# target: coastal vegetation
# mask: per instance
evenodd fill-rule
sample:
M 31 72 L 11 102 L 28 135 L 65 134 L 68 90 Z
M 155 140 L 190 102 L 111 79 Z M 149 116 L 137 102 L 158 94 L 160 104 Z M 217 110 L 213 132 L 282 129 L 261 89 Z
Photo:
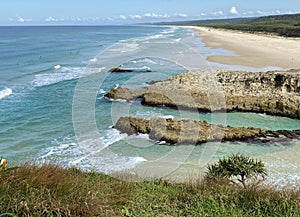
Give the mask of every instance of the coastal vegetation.
M 186 21 L 182 22 L 166 23 L 161 24 L 176 25 L 182 25 L 203 26 L 217 28 L 228 29 L 248 32 L 255 33 L 261 32 L 262 33 L 266 33 L 273 34 L 286 37 L 300 37 L 300 14 L 288 14 L 284 15 L 276 15 L 259 17 L 243 18 L 222 19 L 202 20 Z
M 267 173 L 266 169 L 263 163 L 259 160 L 255 160 L 247 156 L 239 154 L 234 154 L 229 157 L 221 159 L 216 163 L 208 166 L 207 178 L 211 180 L 222 177 L 228 180 L 235 185 L 242 184 L 242 186 L 246 188 L 248 184 L 254 184 L 258 185 L 259 184 L 266 179 Z
M 1 216 L 247 216 L 300 216 L 300 191 L 295 191 L 284 189 L 279 190 L 272 187 L 251 185 L 246 188 L 234 185 L 221 178 L 212 181 L 208 179 L 199 179 L 191 177 L 184 183 L 176 183 L 171 181 L 159 179 L 135 182 L 120 180 L 97 172 L 85 172 L 72 168 L 63 168 L 53 165 L 46 165 L 39 166 L 26 164 L 17 168 L 4 170 L 0 174 L 0 210 Z M 126 179 L 130 180 L 128 174 Z

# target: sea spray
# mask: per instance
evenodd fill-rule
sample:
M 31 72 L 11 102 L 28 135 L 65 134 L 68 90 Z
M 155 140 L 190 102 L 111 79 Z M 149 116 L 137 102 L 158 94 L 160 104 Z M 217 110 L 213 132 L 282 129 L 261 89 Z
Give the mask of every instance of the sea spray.
M 0 100 L 5 98 L 6 97 L 12 94 L 13 92 L 13 90 L 9 88 L 5 88 L 1 90 L 0 91 Z

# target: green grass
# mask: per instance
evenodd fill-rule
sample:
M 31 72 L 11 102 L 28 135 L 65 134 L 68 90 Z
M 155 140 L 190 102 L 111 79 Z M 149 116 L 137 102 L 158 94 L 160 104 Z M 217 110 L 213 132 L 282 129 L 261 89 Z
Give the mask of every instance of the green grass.
M 245 189 L 233 186 L 221 180 L 212 182 L 206 181 L 189 181 L 185 183 L 177 183 L 161 180 L 134 182 L 127 182 L 94 172 L 88 173 L 73 169 L 65 169 L 52 165 L 44 165 L 40 167 L 32 165 L 25 165 L 16 170 L 0 172 L 0 216 L 300 216 L 300 192 L 284 190 L 277 191 L 270 187 L 249 187 Z

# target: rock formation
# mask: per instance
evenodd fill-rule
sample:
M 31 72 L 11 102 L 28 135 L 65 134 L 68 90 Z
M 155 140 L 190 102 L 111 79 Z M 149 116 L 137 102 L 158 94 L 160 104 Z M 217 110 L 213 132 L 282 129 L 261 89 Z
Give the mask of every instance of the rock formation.
M 289 131 L 285 130 L 277 131 L 269 131 L 256 128 L 231 127 L 229 126 L 215 125 L 209 124 L 204 121 L 184 120 L 179 120 L 167 119 L 156 117 L 152 117 L 149 121 L 141 118 L 127 117 L 121 117 L 114 127 L 122 133 L 126 133 L 129 135 L 141 133 L 144 134 L 149 134 L 150 139 L 158 141 L 165 141 L 171 144 L 199 144 L 211 141 L 243 141 L 260 142 L 265 143 L 273 140 L 278 141 L 279 139 L 296 138 L 300 137 L 300 131 Z
M 136 90 L 121 88 L 114 89 L 107 93 L 106 97 L 114 99 L 124 99 L 129 101 L 141 98 L 143 105 L 156 106 L 167 106 L 179 109 L 195 109 L 206 112 L 223 111 L 238 111 L 266 113 L 272 115 L 284 116 L 294 118 L 300 118 L 300 70 L 260 72 L 254 72 L 231 71 L 218 70 L 211 72 L 191 72 L 171 77 L 167 80 L 153 83 L 144 89 Z
M 114 68 L 113 68 L 109 70 L 109 72 L 114 73 L 121 73 L 136 72 L 150 72 L 152 71 L 148 69 L 144 70 L 127 69 L 126 69 L 118 67 Z

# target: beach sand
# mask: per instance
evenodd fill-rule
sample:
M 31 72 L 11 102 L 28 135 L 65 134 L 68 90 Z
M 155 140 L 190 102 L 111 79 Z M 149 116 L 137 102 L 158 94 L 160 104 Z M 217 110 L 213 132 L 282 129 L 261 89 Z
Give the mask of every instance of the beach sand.
M 213 28 L 188 26 L 197 31 L 202 39 L 202 41 L 207 47 L 214 48 L 222 48 L 234 52 L 236 56 L 210 56 L 206 59 L 211 62 L 215 62 L 223 64 L 236 65 L 258 68 L 270 66 L 276 67 L 280 67 L 284 69 L 300 68 L 300 39 L 294 38 L 286 38 L 275 36 L 264 35 L 245 33 L 235 31 L 214 29 Z

